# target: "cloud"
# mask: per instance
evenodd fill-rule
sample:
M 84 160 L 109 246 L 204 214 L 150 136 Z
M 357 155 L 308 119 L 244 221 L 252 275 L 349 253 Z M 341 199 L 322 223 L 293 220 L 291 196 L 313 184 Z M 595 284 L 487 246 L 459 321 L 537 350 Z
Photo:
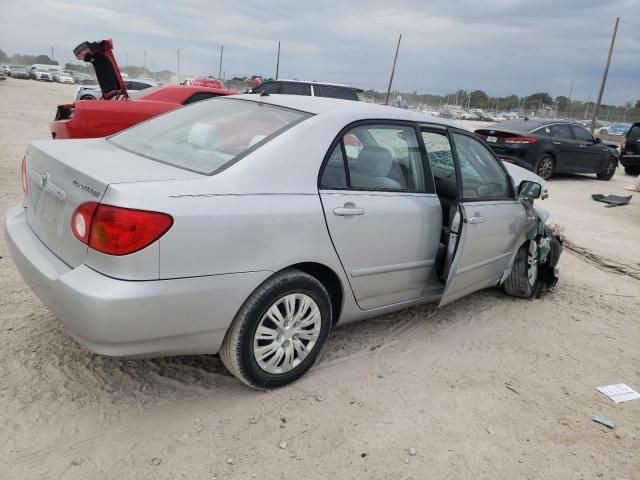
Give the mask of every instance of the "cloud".
M 278 39 L 282 42 L 281 77 L 350 83 L 360 87 L 382 89 L 386 87 L 398 33 L 403 34 L 394 88 L 444 94 L 459 88 L 484 90 L 493 95 L 521 94 L 547 90 L 554 96 L 568 93 L 571 81 L 575 80 L 573 99 L 584 99 L 597 94 L 616 14 L 622 17 L 604 101 L 615 104 L 640 97 L 640 32 L 635 26 L 640 0 L 538 0 L 534 3 L 521 0 L 431 0 L 427 2 L 416 0 L 350 2 L 336 1 L 296 2 L 292 0 L 255 1 L 156 0 L 149 2 L 78 0 L 1 0 L 0 5 L 0 47 L 11 53 L 48 53 L 52 44 L 59 60 L 69 61 L 72 48 L 81 41 L 113 38 L 119 60 L 142 65 L 146 49 L 148 67 L 176 70 L 178 48 L 181 52 L 182 72 L 217 74 L 220 46 L 224 44 L 223 68 L 227 76 L 257 73 L 274 75 Z

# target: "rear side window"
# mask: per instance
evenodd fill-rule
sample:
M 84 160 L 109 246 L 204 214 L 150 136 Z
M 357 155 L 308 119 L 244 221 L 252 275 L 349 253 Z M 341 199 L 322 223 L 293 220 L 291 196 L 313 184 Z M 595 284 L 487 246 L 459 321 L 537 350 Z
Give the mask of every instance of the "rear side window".
M 550 136 L 559 138 L 572 139 L 574 138 L 571 132 L 570 126 L 566 124 L 558 124 L 549 126 L 550 132 Z
M 264 92 L 268 94 L 275 94 L 280 93 L 280 84 L 276 82 L 267 82 L 258 87 L 256 91 L 259 92 Z
M 593 143 L 593 136 L 585 129 L 584 128 L 573 125 L 571 127 L 577 140 L 583 142 L 589 143 Z
M 426 192 L 424 168 L 415 129 L 409 126 L 389 125 L 363 125 L 348 131 L 333 150 L 323 172 L 320 183 L 320 188 L 348 188 L 360 190 L 382 190 L 418 192 Z
M 240 159 L 297 123 L 311 116 L 310 114 L 286 108 L 250 101 L 219 98 L 209 101 L 196 103 L 150 120 L 109 138 L 110 142 L 126 150 L 156 161 L 207 175 L 213 174 Z
M 282 82 L 280 89 L 280 94 L 296 95 L 309 96 L 311 95 L 311 89 L 309 84 L 290 82 Z
M 640 139 L 640 124 L 636 125 L 634 125 L 629 131 L 627 135 L 627 139 L 629 140 L 633 139 L 634 140 Z
M 344 87 L 327 85 L 318 85 L 314 84 L 314 95 L 320 97 L 326 97 L 339 99 L 354 100 L 358 101 L 358 97 L 354 89 Z

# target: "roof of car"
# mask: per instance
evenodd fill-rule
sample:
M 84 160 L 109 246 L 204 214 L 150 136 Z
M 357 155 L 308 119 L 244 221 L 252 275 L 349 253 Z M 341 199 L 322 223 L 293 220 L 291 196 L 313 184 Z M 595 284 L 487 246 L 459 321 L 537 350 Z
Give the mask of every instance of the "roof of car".
M 328 82 L 311 81 L 303 80 L 279 79 L 273 80 L 266 80 L 262 83 L 277 82 L 286 82 L 301 83 L 308 84 L 323 85 L 339 87 L 347 88 L 351 89 L 360 90 L 359 88 L 348 85 Z
M 272 95 L 245 94 L 235 95 L 230 98 L 245 100 L 249 100 L 298 110 L 317 115 L 330 112 L 347 111 L 358 117 L 365 119 L 383 119 L 402 120 L 418 122 L 434 123 L 462 128 L 454 122 L 414 111 L 388 106 L 379 105 L 370 103 L 324 97 L 318 97 L 298 95 L 286 95 L 282 94 Z
M 530 132 L 544 126 L 554 124 L 570 124 L 579 125 L 576 121 L 563 119 L 535 118 L 526 117 L 522 119 L 509 119 L 488 126 L 481 130 L 500 130 L 522 132 Z

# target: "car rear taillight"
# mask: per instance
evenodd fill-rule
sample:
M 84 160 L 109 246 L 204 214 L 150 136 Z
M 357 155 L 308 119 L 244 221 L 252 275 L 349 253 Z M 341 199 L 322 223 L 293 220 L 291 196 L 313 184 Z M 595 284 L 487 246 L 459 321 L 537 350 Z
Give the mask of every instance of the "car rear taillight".
M 28 196 L 28 181 L 26 163 L 26 157 L 23 157 L 21 168 L 22 187 L 23 189 L 24 194 Z
M 89 202 L 81 205 L 73 214 L 71 224 L 71 228 L 75 237 L 93 249 L 109 255 L 127 255 L 143 249 L 157 240 L 169 230 L 173 224 L 173 218 L 169 215 L 164 213 L 131 209 Z
M 507 137 L 503 139 L 504 144 L 505 143 L 512 144 L 533 144 L 537 142 L 537 139 L 532 137 Z

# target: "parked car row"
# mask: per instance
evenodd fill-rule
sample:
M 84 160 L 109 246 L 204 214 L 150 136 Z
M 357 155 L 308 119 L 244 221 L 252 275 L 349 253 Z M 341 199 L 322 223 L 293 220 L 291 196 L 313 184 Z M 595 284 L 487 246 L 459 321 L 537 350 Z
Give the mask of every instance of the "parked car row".
M 25 66 L 15 65 L 11 66 L 7 65 L 0 65 L 0 72 L 3 72 L 6 76 L 19 79 L 32 79 L 36 80 L 72 84 L 81 83 L 93 77 L 83 72 L 63 70 L 58 65 L 50 65 L 36 64 L 29 67 Z M 95 84 L 95 80 L 91 81 Z

